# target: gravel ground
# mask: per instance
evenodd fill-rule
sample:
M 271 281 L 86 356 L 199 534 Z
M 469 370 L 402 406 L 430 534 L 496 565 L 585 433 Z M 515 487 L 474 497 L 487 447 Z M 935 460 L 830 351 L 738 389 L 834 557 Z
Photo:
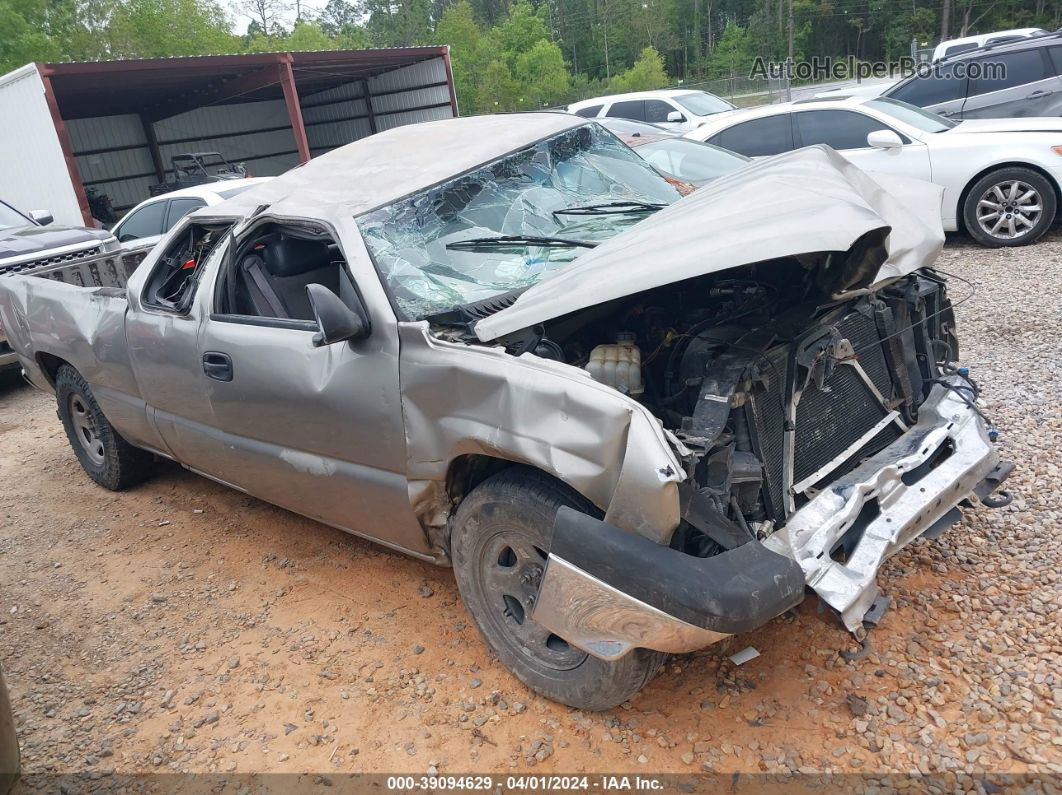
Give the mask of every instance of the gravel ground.
M 587 714 L 544 701 L 526 690 L 486 652 L 459 601 L 451 574 L 290 514 L 170 466 L 137 490 L 115 495 L 97 488 L 79 471 L 48 398 L 13 382 L 0 388 L 0 511 L 0 656 L 12 693 L 28 785 L 49 788 L 47 776 L 72 773 L 106 788 L 114 772 L 567 772 L 855 773 L 890 777 L 889 786 L 911 786 L 895 776 L 939 775 L 938 791 L 1000 791 L 1018 774 L 1041 776 L 1049 790 L 1062 777 L 1062 664 L 1059 623 L 1062 499 L 1058 451 L 1062 442 L 1062 228 L 1034 247 L 990 252 L 962 238 L 951 240 L 939 265 L 975 284 L 977 293 L 958 308 L 964 360 L 982 386 L 1006 456 L 1019 463 L 1009 485 L 1018 496 L 1005 510 L 966 510 L 964 521 L 935 542 L 920 540 L 891 561 L 879 578 L 894 605 L 873 635 L 873 652 L 861 661 L 845 663 L 836 652 L 852 645 L 837 623 L 809 598 L 793 615 L 697 654 L 674 659 L 636 700 L 608 713 Z M 761 657 L 737 668 L 726 657 L 751 644 Z M 960 299 L 968 288 L 955 282 L 952 297 Z

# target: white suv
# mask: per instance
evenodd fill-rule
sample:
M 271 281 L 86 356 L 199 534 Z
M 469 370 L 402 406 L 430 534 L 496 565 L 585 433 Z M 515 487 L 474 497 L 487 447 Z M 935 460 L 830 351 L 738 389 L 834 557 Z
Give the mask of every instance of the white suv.
M 1048 31 L 1038 28 L 1023 28 L 965 37 L 942 41 L 935 49 L 932 58 L 934 62 L 942 59 L 978 49 L 988 44 L 996 44 L 1038 36 L 1047 35 Z
M 587 118 L 622 118 L 651 123 L 678 132 L 686 132 L 697 128 L 710 116 L 736 109 L 733 104 L 715 95 L 700 90 L 672 89 L 621 94 L 584 100 L 568 105 L 568 112 Z

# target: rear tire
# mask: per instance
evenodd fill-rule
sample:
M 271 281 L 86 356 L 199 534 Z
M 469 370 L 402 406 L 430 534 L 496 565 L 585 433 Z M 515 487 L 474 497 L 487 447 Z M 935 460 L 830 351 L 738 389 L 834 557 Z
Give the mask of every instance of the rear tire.
M 589 512 L 593 507 L 573 490 L 533 469 L 515 466 L 492 475 L 469 493 L 456 512 L 451 544 L 457 584 L 467 608 L 489 647 L 522 682 L 541 695 L 576 708 L 593 711 L 609 709 L 629 699 L 649 682 L 667 656 L 661 652 L 637 648 L 613 663 L 586 654 L 532 621 L 529 616 L 545 565 L 556 512 L 562 505 Z
M 57 372 L 55 381 L 58 412 L 71 445 L 82 467 L 96 483 L 110 490 L 119 491 L 144 481 L 153 473 L 153 455 L 133 446 L 116 431 L 103 414 L 87 383 L 78 371 L 65 364 Z
M 1055 220 L 1057 204 L 1055 188 L 1051 181 L 1038 172 L 1028 168 L 1008 167 L 991 172 L 980 179 L 969 189 L 962 208 L 964 225 L 971 236 L 980 244 L 990 247 L 1013 247 L 1031 244 L 1043 236 Z

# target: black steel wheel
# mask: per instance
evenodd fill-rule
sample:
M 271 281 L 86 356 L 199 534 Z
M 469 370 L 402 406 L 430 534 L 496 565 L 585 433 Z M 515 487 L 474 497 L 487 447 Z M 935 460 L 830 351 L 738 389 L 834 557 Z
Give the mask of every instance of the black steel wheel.
M 555 513 L 562 504 L 588 512 L 592 506 L 574 491 L 536 470 L 515 466 L 495 474 L 476 487 L 461 504 L 456 514 L 451 542 L 453 561 L 459 590 L 476 625 L 495 654 L 525 684 L 546 697 L 585 710 L 605 710 L 622 703 L 641 690 L 658 669 L 666 655 L 646 649 L 635 649 L 617 661 L 604 661 L 587 654 L 535 622 L 531 614 L 545 568 Z
M 77 370 L 65 364 L 56 373 L 55 387 L 58 410 L 71 446 L 82 467 L 97 484 L 112 490 L 122 490 L 145 480 L 152 472 L 153 455 L 134 447 L 117 432 L 103 414 L 87 383 Z

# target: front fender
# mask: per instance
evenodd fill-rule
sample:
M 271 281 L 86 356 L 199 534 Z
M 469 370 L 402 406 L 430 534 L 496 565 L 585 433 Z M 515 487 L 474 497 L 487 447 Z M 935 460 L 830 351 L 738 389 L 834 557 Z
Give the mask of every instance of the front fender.
M 400 376 L 411 500 L 421 522 L 430 529 L 442 527 L 450 509 L 443 484 L 450 462 L 462 455 L 480 454 L 534 466 L 564 481 L 604 511 L 607 522 L 660 543 L 668 540 L 681 519 L 677 486 L 686 476 L 657 419 L 639 403 L 596 381 L 580 369 L 527 354 L 516 359 L 499 348 L 448 342 L 430 336 L 426 323 L 404 323 L 400 325 Z

